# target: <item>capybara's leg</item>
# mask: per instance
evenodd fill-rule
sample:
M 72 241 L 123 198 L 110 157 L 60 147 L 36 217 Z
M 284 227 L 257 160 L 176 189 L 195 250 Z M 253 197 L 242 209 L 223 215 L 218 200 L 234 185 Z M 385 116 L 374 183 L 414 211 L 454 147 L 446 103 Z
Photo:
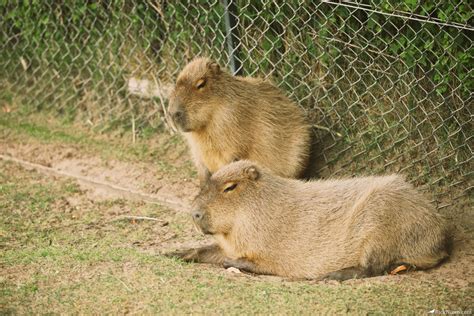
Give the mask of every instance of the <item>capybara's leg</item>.
M 215 264 L 222 264 L 226 258 L 220 247 L 216 244 L 211 245 L 199 248 L 194 248 L 176 251 L 174 252 L 166 253 L 165 256 L 170 257 L 176 257 L 188 262 L 210 263 Z
M 390 272 L 389 268 L 392 263 L 402 261 L 398 252 L 395 252 L 396 248 L 388 246 L 383 243 L 383 239 L 374 237 L 369 239 L 366 243 L 363 251 L 361 256 L 359 266 L 366 272 L 366 277 L 370 277 L 382 275 L 386 273 L 386 272 Z
M 404 262 L 405 260 L 409 265 L 418 270 L 422 270 L 431 268 L 436 266 L 444 260 L 449 256 L 447 252 L 443 251 L 436 254 L 431 254 L 423 256 L 421 256 L 413 258 L 404 258 Z
M 373 251 L 362 261 L 362 265 L 366 272 L 366 277 L 376 276 L 391 272 L 399 266 L 404 265 L 407 271 L 411 271 L 417 269 L 427 269 L 435 266 L 448 256 L 446 252 L 443 252 L 435 254 L 429 254 L 422 256 L 418 256 L 410 258 L 390 258 L 390 254 L 382 251 Z
M 367 270 L 360 267 L 349 267 L 347 268 L 346 268 L 329 273 L 323 276 L 321 279 L 326 280 L 335 280 L 342 281 L 355 278 L 363 278 L 371 276 L 369 275 Z
M 444 238 L 439 238 L 437 243 L 433 241 L 430 243 L 425 240 L 424 242 L 420 241 L 419 251 L 412 251 L 410 252 L 406 251 L 403 261 L 406 262 L 417 269 L 426 269 L 431 268 L 436 266 L 440 263 L 448 258 L 452 250 L 453 244 L 452 233 L 443 233 L 445 234 Z

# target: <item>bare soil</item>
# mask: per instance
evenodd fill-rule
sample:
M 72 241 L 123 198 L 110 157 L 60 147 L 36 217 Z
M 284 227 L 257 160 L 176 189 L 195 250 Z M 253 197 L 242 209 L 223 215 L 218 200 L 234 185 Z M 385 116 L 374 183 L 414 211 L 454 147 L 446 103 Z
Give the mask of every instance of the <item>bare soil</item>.
M 117 192 L 113 187 L 119 187 L 132 192 L 139 192 L 156 197 L 157 201 L 169 202 L 187 208 L 198 191 L 197 183 L 195 179 L 183 177 L 177 179 L 157 170 L 153 165 L 140 162 L 128 162 L 111 159 L 107 160 L 81 152 L 77 147 L 52 144 L 28 143 L 19 144 L 0 143 L 0 154 L 10 157 L 41 165 L 51 169 L 52 172 L 56 171 L 58 175 L 65 174 L 75 177 L 88 194 L 91 199 L 100 200 L 123 197 L 123 192 Z M 90 182 L 82 181 L 89 178 Z M 104 185 L 97 184 L 102 182 Z

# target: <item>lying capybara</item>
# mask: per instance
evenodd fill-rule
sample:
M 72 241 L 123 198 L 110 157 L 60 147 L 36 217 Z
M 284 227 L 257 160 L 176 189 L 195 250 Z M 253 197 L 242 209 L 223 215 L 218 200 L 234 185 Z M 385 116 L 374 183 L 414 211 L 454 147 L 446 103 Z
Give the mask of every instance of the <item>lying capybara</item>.
M 254 78 L 234 76 L 223 70 L 214 62 L 207 58 L 196 58 L 183 69 L 178 77 L 175 88 L 170 97 L 169 113 L 173 121 L 184 134 L 191 150 L 198 172 L 199 179 L 203 181 L 208 171 L 212 173 L 230 162 L 247 159 L 255 161 L 266 167 L 274 173 L 283 177 L 300 177 L 306 166 L 311 142 L 310 127 L 301 108 L 291 101 L 276 87 L 266 81 Z
M 426 199 L 398 175 L 317 181 L 307 182 L 280 177 L 250 161 L 238 161 L 223 167 L 208 180 L 195 201 L 192 214 L 195 223 L 204 233 L 214 235 L 218 245 L 184 251 L 171 254 L 190 261 L 220 263 L 258 274 L 270 274 L 288 277 L 313 279 L 324 278 L 343 280 L 358 277 L 367 277 L 379 275 L 394 267 L 402 264 L 421 269 L 433 267 L 449 256 L 450 234 L 445 221 L 434 209 Z

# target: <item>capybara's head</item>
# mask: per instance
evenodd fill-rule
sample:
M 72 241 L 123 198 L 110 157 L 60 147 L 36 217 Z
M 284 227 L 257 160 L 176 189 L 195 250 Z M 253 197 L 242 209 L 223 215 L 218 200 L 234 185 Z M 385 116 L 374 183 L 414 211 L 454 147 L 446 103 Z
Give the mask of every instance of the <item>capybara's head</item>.
M 206 126 L 211 119 L 216 106 L 222 103 L 222 96 L 217 82 L 223 73 L 218 64 L 207 58 L 200 57 L 195 59 L 185 66 L 179 75 L 173 92 L 170 98 L 169 112 L 171 117 L 177 126 L 184 132 L 188 132 L 197 131 L 206 127 Z
M 192 216 L 195 223 L 205 234 L 226 234 L 230 232 L 235 221 L 239 220 L 239 216 L 244 215 L 246 210 L 257 208 L 256 201 L 262 173 L 260 168 L 255 163 L 245 160 L 241 160 L 230 164 L 223 167 L 207 179 L 205 185 L 201 187 L 200 192 L 194 201 L 193 206 Z

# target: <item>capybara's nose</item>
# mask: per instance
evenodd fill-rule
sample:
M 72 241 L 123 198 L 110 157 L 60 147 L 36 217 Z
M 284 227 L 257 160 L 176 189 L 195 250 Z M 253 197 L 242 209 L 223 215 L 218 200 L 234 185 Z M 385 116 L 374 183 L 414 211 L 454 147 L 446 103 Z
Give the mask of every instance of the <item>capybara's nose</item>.
M 192 212 L 192 216 L 195 221 L 200 221 L 203 217 L 203 212 L 199 210 L 196 210 Z

